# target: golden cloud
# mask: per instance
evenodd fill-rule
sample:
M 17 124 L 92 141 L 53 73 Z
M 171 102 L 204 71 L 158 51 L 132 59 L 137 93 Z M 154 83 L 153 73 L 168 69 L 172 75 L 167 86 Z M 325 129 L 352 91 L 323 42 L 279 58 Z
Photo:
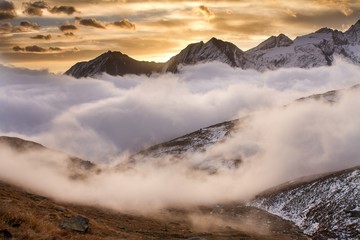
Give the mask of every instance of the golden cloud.
M 131 30 L 135 30 L 136 27 L 134 23 L 131 23 L 128 19 L 124 19 L 120 21 L 116 21 L 112 23 L 112 25 L 125 29 Z
M 214 12 L 212 11 L 207 7 L 203 5 L 200 5 L 200 6 L 196 8 L 196 11 L 200 14 L 207 18 L 211 18 L 215 16 Z

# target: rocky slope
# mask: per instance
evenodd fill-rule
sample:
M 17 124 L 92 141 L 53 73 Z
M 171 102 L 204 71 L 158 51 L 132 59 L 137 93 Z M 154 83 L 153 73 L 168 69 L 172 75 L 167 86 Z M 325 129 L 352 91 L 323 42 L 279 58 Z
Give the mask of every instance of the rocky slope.
M 273 70 L 280 68 L 288 68 L 292 67 L 307 68 L 332 65 L 335 56 L 340 56 L 356 64 L 360 64 L 360 20 L 344 32 L 327 28 L 323 28 L 313 33 L 298 37 L 293 40 L 283 34 L 276 36 L 272 36 L 257 46 L 245 52 L 240 49 L 232 43 L 213 38 L 206 42 L 193 43 L 189 45 L 178 54 L 165 63 L 143 62 L 137 61 L 119 52 L 108 52 L 88 62 L 82 62 L 76 64 L 68 70 L 65 74 L 73 76 L 77 78 L 92 76 L 105 72 L 111 75 L 138 74 L 150 74 L 153 72 L 178 72 L 180 67 L 184 65 L 191 65 L 199 63 L 217 61 L 227 64 L 230 66 L 245 69 L 254 69 L 260 71 Z
M 307 234 L 312 236 L 315 239 L 359 239 L 360 233 L 360 166 L 354 168 L 334 173 L 308 181 L 301 180 L 286 184 L 276 189 L 271 190 L 252 201 L 250 205 L 255 206 L 293 222 Z
M 290 239 L 304 240 L 308 239 L 295 225 L 265 211 L 243 205 L 233 205 L 201 206 L 183 209 L 164 209 L 159 212 L 143 213 L 122 213 L 94 206 L 85 206 L 56 201 L 38 193 L 26 191 L 20 186 L 16 187 L 10 184 L 0 176 L 0 239 L 55 239 L 59 240 L 66 239 L 135 239 L 224 239 L 257 239 L 261 240 Z M 0 152 L 5 146 L 10 147 L 15 151 L 19 151 L 23 154 L 32 151 L 46 151 L 45 147 L 37 143 L 17 138 L 0 137 Z M 81 181 L 85 184 L 89 184 L 85 178 L 72 179 L 77 182 Z M 49 177 L 46 181 L 52 181 Z M 85 175 L 91 172 L 84 172 Z

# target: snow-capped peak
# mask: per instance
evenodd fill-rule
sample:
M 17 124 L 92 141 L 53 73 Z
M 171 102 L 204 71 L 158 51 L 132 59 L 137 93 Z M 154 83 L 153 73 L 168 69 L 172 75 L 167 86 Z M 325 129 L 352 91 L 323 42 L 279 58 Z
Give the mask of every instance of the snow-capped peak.
M 345 32 L 340 31 L 327 28 L 322 28 L 315 32 L 305 35 L 297 37 L 293 40 L 283 34 L 276 36 L 271 36 L 257 46 L 245 52 L 232 43 L 221 40 L 214 37 L 205 43 L 203 41 L 190 44 L 178 54 L 165 63 L 154 63 L 142 62 L 135 60 L 120 52 L 113 52 L 109 51 L 90 61 L 76 64 L 65 73 L 77 77 L 93 76 L 99 73 L 105 72 L 112 75 L 137 74 L 149 74 L 154 71 L 172 72 L 176 73 L 182 65 L 191 65 L 205 62 L 218 61 L 229 65 L 233 67 L 238 67 L 244 69 L 254 69 L 259 71 L 272 70 L 280 68 L 288 68 L 293 67 L 308 68 L 331 65 L 335 55 L 340 55 L 355 63 L 360 64 L 360 19 Z M 105 59 L 113 59 L 108 61 Z

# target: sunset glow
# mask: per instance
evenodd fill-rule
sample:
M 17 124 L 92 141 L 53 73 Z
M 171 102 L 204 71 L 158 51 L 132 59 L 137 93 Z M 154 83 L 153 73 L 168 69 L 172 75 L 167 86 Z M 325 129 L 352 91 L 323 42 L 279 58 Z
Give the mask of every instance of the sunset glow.
M 90 1 L 77 0 L 31 1 L 13 0 L 15 1 L 0 1 L 0 48 L 1 64 L 34 69 L 47 69 L 53 72 L 63 72 L 76 62 L 93 58 L 108 50 L 121 51 L 136 59 L 152 61 L 166 61 L 190 43 L 201 41 L 207 41 L 214 36 L 223 40 L 233 42 L 242 50 L 246 50 L 255 46 L 272 35 L 283 33 L 291 38 L 314 31 L 325 26 L 341 30 L 346 29 L 360 18 L 360 2 L 349 0 L 309 0 L 289 1 L 275 0 L 263 1 L 245 0 L 241 1 L 229 0 L 205 0 L 193 1 L 179 0 L 175 1 L 157 0 L 152 1 L 142 0 L 118 0 L 110 1 L 106 0 Z

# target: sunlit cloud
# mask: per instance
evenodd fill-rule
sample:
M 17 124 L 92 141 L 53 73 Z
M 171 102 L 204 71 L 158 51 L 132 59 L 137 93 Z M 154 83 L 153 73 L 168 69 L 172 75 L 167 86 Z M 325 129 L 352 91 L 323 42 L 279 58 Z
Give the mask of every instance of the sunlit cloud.
M 48 10 L 52 13 L 57 13 L 55 14 L 64 13 L 70 15 L 71 15 L 76 12 L 78 11 L 74 8 L 76 7 L 70 6 L 56 6 Z
M 32 36 L 29 38 L 33 39 L 46 40 L 50 40 L 52 38 L 50 34 L 46 35 L 43 35 L 39 34 L 39 35 Z
M 297 17 L 297 13 L 294 11 L 288 8 L 287 10 L 286 8 L 286 13 L 291 16 L 295 18 Z
M 128 19 L 124 19 L 120 21 L 116 21 L 111 24 L 117 27 L 123 28 L 124 29 L 135 30 L 136 27 L 134 23 L 131 23 Z
M 207 7 L 203 5 L 200 5 L 200 6 L 196 8 L 196 11 L 200 14 L 207 18 L 211 18 L 215 16 L 214 12 L 212 11 Z
M 99 21 L 94 18 L 89 18 L 91 19 L 80 19 L 79 23 L 84 26 L 97 28 L 104 29 L 105 29 L 105 27 L 103 23 Z
M 23 13 L 30 16 L 42 16 L 43 14 L 43 10 L 48 8 L 48 4 L 44 1 L 38 1 L 34 2 L 23 2 L 23 6 L 24 10 Z
M 36 45 L 32 45 L 34 46 L 27 46 L 23 48 L 18 46 L 13 47 L 13 50 L 16 52 L 26 52 L 39 53 L 54 52 L 58 52 L 62 51 L 62 49 L 58 47 L 50 47 L 46 49 L 47 48 L 43 48 Z
M 75 25 L 66 23 L 66 24 L 61 25 L 59 28 L 60 30 L 64 32 L 69 31 L 74 31 L 78 29 Z

